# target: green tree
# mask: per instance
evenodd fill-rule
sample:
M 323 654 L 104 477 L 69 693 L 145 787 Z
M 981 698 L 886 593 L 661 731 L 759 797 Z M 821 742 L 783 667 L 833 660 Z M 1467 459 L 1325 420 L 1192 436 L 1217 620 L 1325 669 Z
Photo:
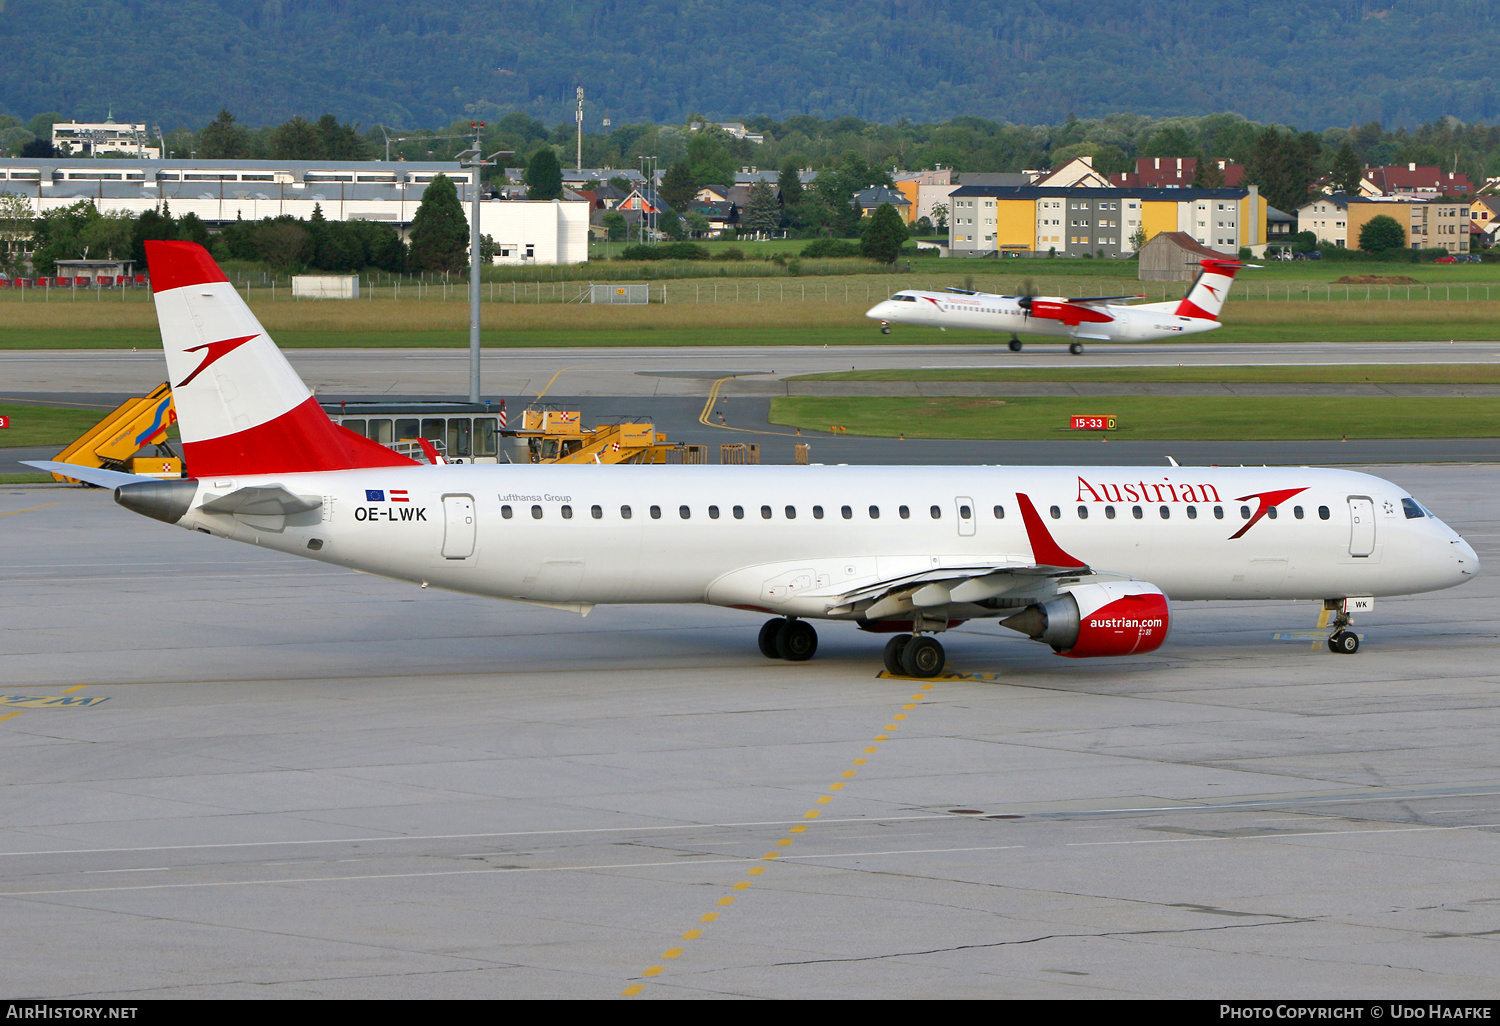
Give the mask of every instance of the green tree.
M 685 160 L 697 185 L 718 184 L 729 186 L 734 183 L 735 165 L 734 159 L 723 142 L 723 131 L 714 126 L 693 133 L 688 142 Z
M 146 267 L 146 255 L 144 243 L 148 240 L 174 240 L 179 237 L 177 225 L 170 212 L 167 204 L 163 203 L 159 211 L 154 209 L 145 210 L 136 218 L 132 234 L 132 257 L 139 267 Z
M 543 146 L 534 153 L 528 161 L 523 180 L 527 188 L 527 198 L 534 200 L 547 200 L 560 199 L 562 192 L 562 171 L 556 152 L 551 146 Z
M 608 240 L 612 242 L 622 241 L 625 239 L 628 226 L 624 215 L 618 211 L 612 210 L 603 214 L 602 223 L 606 230 Z
M 459 272 L 466 264 L 469 236 L 469 228 L 458 200 L 457 191 L 451 179 L 439 173 L 427 187 L 413 219 L 410 235 L 410 261 L 414 269 L 421 271 Z
M 1196 164 L 1193 178 L 1191 184 L 1193 188 L 1217 189 L 1225 187 L 1225 176 L 1215 160 L 1207 158 L 1199 158 Z
M 1359 249 L 1377 256 L 1392 250 L 1404 249 L 1407 241 L 1405 230 L 1397 220 L 1387 215 L 1377 215 L 1369 220 L 1359 231 Z
M 177 221 L 178 239 L 185 241 L 191 241 L 208 248 L 210 239 L 207 225 L 195 213 L 189 212 Z
M 1334 189 L 1351 196 L 1357 195 L 1363 171 L 1359 160 L 1352 145 L 1346 142 L 1334 157 L 1331 174 Z
M 775 192 L 766 181 L 757 181 L 750 187 L 744 213 L 741 219 L 742 230 L 753 233 L 769 236 L 780 227 L 781 211 L 777 201 Z
M 1255 182 L 1271 205 L 1283 211 L 1294 211 L 1307 202 L 1314 173 L 1314 162 L 1320 151 L 1319 138 L 1313 133 L 1304 133 L 1300 136 L 1286 135 L 1269 126 L 1258 135 L 1247 166 L 1249 180 Z
M 803 192 L 798 164 L 789 160 L 782 168 L 778 176 L 777 185 L 783 207 L 789 211 L 793 210 L 801 203 Z
M 357 124 L 347 123 L 340 124 L 333 114 L 326 113 L 318 119 L 316 129 L 320 139 L 322 158 L 332 160 L 362 160 L 368 158 L 369 144 L 361 135 Z
M 1144 226 L 1140 226 L 1132 233 L 1129 240 L 1133 250 L 1138 251 L 1149 241 Z
M 310 253 L 309 237 L 306 229 L 298 220 L 289 216 L 274 219 L 266 218 L 251 231 L 259 257 L 274 269 L 283 272 L 293 271 L 303 266 Z
M 1182 126 L 1170 125 L 1154 131 L 1139 152 L 1139 156 L 1147 158 L 1184 158 L 1194 156 L 1198 149 Z
M 908 237 L 908 232 L 901 216 L 890 203 L 883 203 L 868 220 L 860 237 L 860 251 L 865 257 L 884 263 L 894 263 Z
M 17 273 L 23 261 L 26 242 L 32 237 L 33 223 L 31 201 L 26 197 L 6 192 L 0 194 L 0 271 L 13 276 Z
M 693 201 L 699 188 L 686 161 L 680 161 L 670 166 L 664 176 L 659 191 L 660 198 L 671 208 L 676 211 L 685 211 Z
M 242 159 L 247 157 L 250 145 L 249 132 L 242 126 L 236 123 L 235 117 L 226 109 L 222 109 L 215 119 L 198 134 L 198 156 L 207 159 Z
M 276 127 L 270 134 L 270 154 L 273 159 L 286 160 L 314 160 L 324 157 L 322 138 L 314 125 L 299 115 Z

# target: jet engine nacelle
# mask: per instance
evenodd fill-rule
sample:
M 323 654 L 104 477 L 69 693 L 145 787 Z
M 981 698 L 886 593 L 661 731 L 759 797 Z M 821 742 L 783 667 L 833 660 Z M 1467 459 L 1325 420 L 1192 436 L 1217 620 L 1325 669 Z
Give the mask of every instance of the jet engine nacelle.
M 1153 651 L 1163 644 L 1169 631 L 1170 612 L 1167 598 L 1159 588 L 1143 582 L 1101 582 L 1074 586 L 1043 603 L 1032 606 L 1002 621 L 1002 625 L 1051 645 L 1058 654 L 1074 658 L 1136 654 Z

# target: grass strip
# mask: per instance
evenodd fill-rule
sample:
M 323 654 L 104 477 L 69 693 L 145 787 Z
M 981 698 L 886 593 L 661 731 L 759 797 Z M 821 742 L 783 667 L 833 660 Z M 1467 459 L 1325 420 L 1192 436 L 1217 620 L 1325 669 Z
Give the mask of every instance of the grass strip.
M 0 485 L 36 484 L 45 483 L 54 483 L 54 479 L 51 474 L 40 472 L 30 473 L 0 473 Z
M 18 447 L 64 445 L 72 442 L 104 417 L 107 411 L 88 409 L 0 403 L 0 415 L 9 418 L 9 427 L 0 431 L 0 447 Z
M 1337 383 L 1469 384 L 1500 383 L 1500 364 L 1454 364 L 1392 365 L 1269 365 L 1162 367 L 1091 367 L 1029 368 L 1012 367 L 901 369 L 819 373 L 794 377 L 788 380 L 979 382 L 1062 382 L 1223 383 Z
M 1101 432 L 1069 430 L 1071 415 L 1116 415 L 1120 426 L 1108 436 L 1130 440 L 1257 440 L 1500 437 L 1500 399 L 1480 398 L 1320 398 L 1315 402 L 1294 398 L 1191 397 L 1031 398 L 848 398 L 792 397 L 772 400 L 770 422 L 827 434 L 834 425 L 854 435 L 950 439 L 1097 439 Z

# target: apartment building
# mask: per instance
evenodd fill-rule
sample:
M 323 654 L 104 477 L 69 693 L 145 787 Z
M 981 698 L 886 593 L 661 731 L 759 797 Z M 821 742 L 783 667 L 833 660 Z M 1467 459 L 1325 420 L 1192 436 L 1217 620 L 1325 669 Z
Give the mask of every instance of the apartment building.
M 1360 232 L 1375 216 L 1385 215 L 1394 218 L 1406 233 L 1406 247 L 1413 249 L 1443 249 L 1451 253 L 1468 253 L 1470 249 L 1471 202 L 1443 197 L 1420 198 L 1408 195 L 1378 198 L 1335 195 L 1316 198 L 1298 209 L 1298 231 L 1311 231 L 1320 242 L 1343 248 L 1358 248 Z

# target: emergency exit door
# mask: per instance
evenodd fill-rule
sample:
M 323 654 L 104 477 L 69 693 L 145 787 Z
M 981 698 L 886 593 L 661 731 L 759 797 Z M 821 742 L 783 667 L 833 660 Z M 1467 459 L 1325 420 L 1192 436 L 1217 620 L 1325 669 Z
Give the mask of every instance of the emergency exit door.
M 1374 550 L 1376 532 L 1373 500 L 1367 497 L 1356 497 L 1350 496 L 1348 501 L 1351 518 L 1351 532 L 1349 550 L 1351 556 L 1360 557 L 1369 557 Z
M 976 532 L 976 522 L 974 502 L 971 497 L 955 497 L 955 509 L 959 536 L 973 536 Z
M 445 559 L 464 559 L 473 555 L 476 532 L 474 498 L 468 495 L 445 495 L 442 499 L 445 517 L 445 526 L 442 554 Z

